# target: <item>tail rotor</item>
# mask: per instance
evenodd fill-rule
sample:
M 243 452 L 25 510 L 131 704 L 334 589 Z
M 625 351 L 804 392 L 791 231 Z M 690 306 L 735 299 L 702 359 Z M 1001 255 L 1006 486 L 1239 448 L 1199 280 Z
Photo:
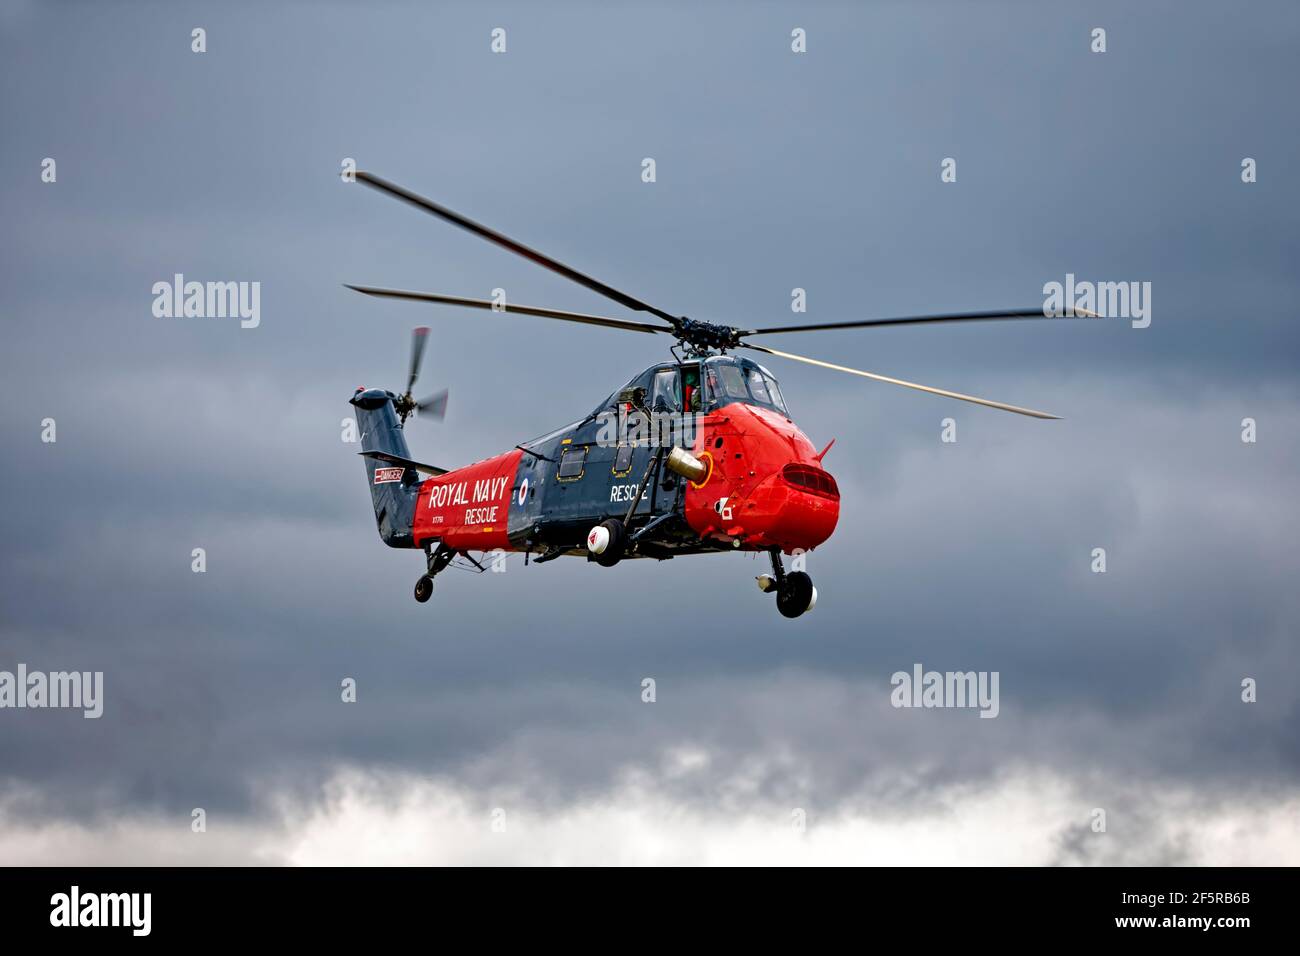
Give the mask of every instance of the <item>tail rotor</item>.
M 449 393 L 446 389 L 419 401 L 414 399 L 413 388 L 418 378 L 428 340 L 429 328 L 424 326 L 413 329 L 410 367 L 407 386 L 403 394 L 394 399 L 394 405 L 402 425 L 412 413 L 428 415 L 440 421 L 445 417 Z

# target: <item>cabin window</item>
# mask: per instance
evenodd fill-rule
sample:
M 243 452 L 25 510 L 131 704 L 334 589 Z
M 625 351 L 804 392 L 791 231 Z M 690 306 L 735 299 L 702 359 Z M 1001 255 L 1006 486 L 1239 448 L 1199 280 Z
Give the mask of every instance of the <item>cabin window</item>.
M 558 471 L 558 480 L 563 481 L 577 480 L 584 474 L 586 457 L 588 452 L 588 445 L 566 447 L 562 454 Z
M 613 475 L 617 477 L 625 477 L 631 472 L 634 449 L 633 444 L 622 444 L 618 447 L 612 468 Z

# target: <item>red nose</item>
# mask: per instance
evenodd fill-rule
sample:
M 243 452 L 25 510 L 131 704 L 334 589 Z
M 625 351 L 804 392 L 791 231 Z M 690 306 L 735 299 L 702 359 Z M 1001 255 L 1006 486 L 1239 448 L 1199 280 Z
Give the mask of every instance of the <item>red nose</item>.
M 705 478 L 688 483 L 685 506 L 687 522 L 702 537 L 755 550 L 777 547 L 786 552 L 812 549 L 829 539 L 838 521 L 840 493 L 834 478 L 820 466 L 822 462 L 813 445 L 791 420 L 769 409 L 733 404 L 708 415 L 703 436 L 695 445 L 695 454 L 709 466 Z
M 746 512 L 745 543 L 756 547 L 776 546 L 787 552 L 797 549 L 809 550 L 821 544 L 831 536 L 838 521 L 840 494 L 835 480 L 828 472 L 807 463 L 795 462 L 786 465 L 778 472 L 760 483 L 748 497 Z

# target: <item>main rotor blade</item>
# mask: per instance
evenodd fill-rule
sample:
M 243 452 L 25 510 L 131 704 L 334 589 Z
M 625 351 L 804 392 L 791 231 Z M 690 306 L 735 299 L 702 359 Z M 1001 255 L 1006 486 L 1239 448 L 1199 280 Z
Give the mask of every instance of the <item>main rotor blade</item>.
M 777 350 L 745 343 L 742 347 L 812 365 L 848 373 L 933 394 L 951 398 L 1041 419 L 1057 419 L 1061 417 L 1052 414 L 906 381 Z
M 977 312 L 898 317 L 811 324 L 755 329 L 740 332 L 740 336 L 883 326 L 970 321 L 1020 320 L 1070 318 L 1101 318 L 1098 313 L 1076 308 L 1074 316 L 1044 314 L 1043 308 L 1030 310 L 1001 310 Z
M 679 319 L 670 314 L 580 272 L 544 254 L 430 200 L 365 171 L 357 171 L 355 175 L 356 180 L 394 196 L 557 273 L 634 311 L 648 312 L 668 322 L 676 329 Z
M 347 288 L 372 296 L 383 297 L 452 305 L 550 318 L 639 332 L 672 334 L 672 329 L 646 323 L 551 309 L 439 294 L 361 286 L 345 284 Z
M 406 394 L 410 394 L 412 388 L 417 380 L 430 329 L 422 326 L 414 329 L 413 334 L 410 369 Z

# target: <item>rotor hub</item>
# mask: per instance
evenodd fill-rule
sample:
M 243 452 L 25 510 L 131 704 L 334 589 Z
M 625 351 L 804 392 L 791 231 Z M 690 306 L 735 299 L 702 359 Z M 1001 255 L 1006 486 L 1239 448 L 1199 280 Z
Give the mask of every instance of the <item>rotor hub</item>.
M 713 349 L 721 351 L 740 346 L 740 330 L 730 326 L 712 323 L 681 316 L 678 320 L 674 335 L 691 354 L 704 356 L 710 354 Z

